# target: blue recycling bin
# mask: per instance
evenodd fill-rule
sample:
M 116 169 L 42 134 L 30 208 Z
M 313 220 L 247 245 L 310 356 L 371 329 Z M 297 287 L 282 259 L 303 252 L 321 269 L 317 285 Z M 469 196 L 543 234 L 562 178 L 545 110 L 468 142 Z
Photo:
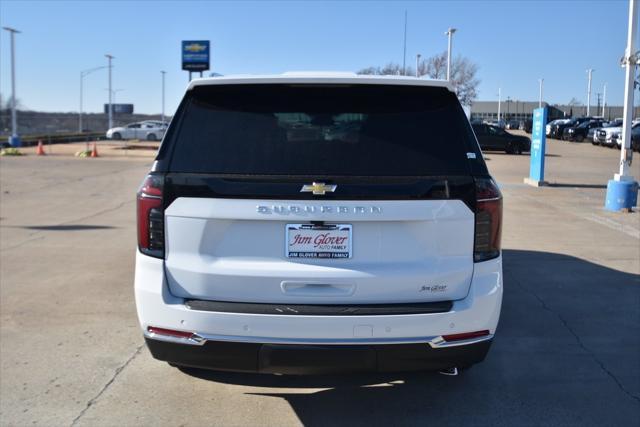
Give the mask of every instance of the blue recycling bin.
M 630 209 L 637 206 L 638 186 L 638 182 L 634 181 L 622 181 L 610 180 L 608 181 L 605 205 L 605 209 L 618 212 L 623 209 Z

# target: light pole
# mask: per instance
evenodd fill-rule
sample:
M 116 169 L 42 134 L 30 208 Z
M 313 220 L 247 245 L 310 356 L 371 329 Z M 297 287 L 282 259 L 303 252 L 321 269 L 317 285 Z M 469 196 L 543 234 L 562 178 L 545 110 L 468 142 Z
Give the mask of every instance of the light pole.
M 407 10 L 405 10 L 404 23 L 404 31 L 403 52 L 403 58 L 402 75 L 406 75 L 406 52 L 407 32 Z
M 111 88 L 112 82 L 112 60 L 115 57 L 109 54 L 104 54 L 108 59 L 108 90 L 109 94 L 108 111 L 108 129 L 111 129 L 113 127 L 112 106 L 112 92 Z
M 447 81 L 450 81 L 451 73 L 451 64 L 452 44 L 452 38 L 453 34 L 458 30 L 450 27 L 445 33 L 448 37 L 447 63 Z
M 419 64 L 421 56 L 421 54 L 417 54 L 416 57 L 416 77 L 418 78 L 420 76 L 419 73 Z
M 602 110 L 602 114 L 603 120 L 605 116 L 606 98 L 606 93 L 607 83 L 604 83 L 603 92 L 603 101 Z
M 631 121 L 633 117 L 633 110 L 636 68 L 640 63 L 640 59 L 636 44 L 638 20 L 638 4 L 636 0 L 629 0 L 628 35 L 625 53 L 620 64 L 625 67 L 625 84 L 621 150 L 619 168 L 619 173 L 614 175 L 614 179 L 608 181 L 605 203 L 605 208 L 612 211 L 622 211 L 631 212 L 633 207 L 637 205 L 637 198 L 638 184 L 631 173 L 632 154 L 631 145 Z
M 632 159 L 631 140 L 631 123 L 633 116 L 634 93 L 636 68 L 640 63 L 636 46 L 637 30 L 638 4 L 636 0 L 630 0 L 629 15 L 629 24 L 627 47 L 623 61 L 625 68 L 625 85 L 624 104 L 622 134 L 622 144 L 619 173 L 615 178 L 617 180 L 633 180 L 629 173 Z
M 543 78 L 539 78 L 541 79 L 538 79 L 539 83 L 539 108 L 542 108 L 543 90 L 544 79 Z
M 161 71 L 162 79 L 162 100 L 161 119 L 161 120 L 164 125 L 165 119 L 165 77 L 166 71 Z
M 11 47 L 11 86 L 12 90 L 11 103 L 11 117 L 12 133 L 9 139 L 9 143 L 13 146 L 17 147 L 21 145 L 20 140 L 18 135 L 17 124 L 16 99 L 15 80 L 15 34 L 21 32 L 11 27 L 4 27 L 2 28 L 10 33 Z
M 497 112 L 498 118 L 498 125 L 500 125 L 501 109 L 501 88 L 498 88 L 498 114 Z
M 588 77 L 587 99 L 586 113 L 586 117 L 590 115 L 590 105 L 591 89 L 592 73 L 595 69 L 587 69 Z
M 107 68 L 107 66 L 99 66 L 101 67 L 96 67 L 89 69 L 81 71 L 80 76 L 80 98 L 78 127 L 79 129 L 79 133 L 83 133 L 83 81 L 84 77 L 85 77 L 93 72 L 97 71 L 101 69 Z

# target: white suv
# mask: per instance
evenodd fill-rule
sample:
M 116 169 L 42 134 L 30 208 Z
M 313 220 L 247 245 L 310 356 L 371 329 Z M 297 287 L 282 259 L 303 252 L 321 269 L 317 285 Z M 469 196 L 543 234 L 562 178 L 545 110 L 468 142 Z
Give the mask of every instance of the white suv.
M 138 315 L 151 355 L 173 365 L 224 370 L 295 374 L 347 371 L 441 370 L 450 373 L 484 360 L 497 327 L 502 299 L 501 239 L 502 197 L 490 175 L 464 111 L 446 82 L 402 77 L 375 77 L 338 74 L 285 74 L 280 76 L 208 78 L 191 82 L 164 139 L 152 169 L 138 192 L 138 248 L 136 262 L 135 291 Z

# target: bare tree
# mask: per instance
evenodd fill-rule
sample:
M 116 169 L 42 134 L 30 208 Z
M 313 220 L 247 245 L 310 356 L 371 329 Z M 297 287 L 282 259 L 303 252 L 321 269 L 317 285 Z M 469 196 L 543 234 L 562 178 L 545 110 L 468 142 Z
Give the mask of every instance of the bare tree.
M 0 93 L 0 110 L 7 110 L 11 109 L 11 103 L 12 99 L 11 96 L 7 97 Z M 18 109 L 22 109 L 23 105 L 20 99 L 16 97 L 16 108 Z
M 463 105 L 470 105 L 477 97 L 477 88 L 480 82 L 476 75 L 478 70 L 478 66 L 466 58 L 459 56 L 452 60 L 451 78 L 451 82 L 458 97 Z M 418 72 L 419 76 L 426 76 L 433 79 L 446 79 L 447 57 L 446 51 L 442 53 L 422 60 L 418 65 Z M 382 67 L 369 67 L 358 71 L 358 74 L 379 75 L 403 75 L 403 70 L 401 64 L 389 63 Z M 416 72 L 411 67 L 407 67 L 404 74 L 413 76 Z
M 358 74 L 365 75 L 415 75 L 412 68 L 408 66 L 404 68 L 404 74 L 403 73 L 403 67 L 399 64 L 390 62 L 382 67 L 376 67 L 372 66 L 358 71 Z
M 568 105 L 573 107 L 574 106 L 581 106 L 582 104 L 577 98 L 573 97 L 572 97 L 568 104 Z
M 421 61 L 420 67 L 419 68 L 421 72 L 420 75 L 425 75 L 433 79 L 446 79 L 447 55 L 446 51 L 440 54 L 432 56 Z M 455 72 L 455 64 L 451 71 Z

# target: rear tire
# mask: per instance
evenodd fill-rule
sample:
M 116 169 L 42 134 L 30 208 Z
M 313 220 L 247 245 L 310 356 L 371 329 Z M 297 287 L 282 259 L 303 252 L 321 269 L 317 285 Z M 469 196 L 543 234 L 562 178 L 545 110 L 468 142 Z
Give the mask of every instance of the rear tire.
M 515 142 L 511 141 L 507 146 L 506 150 L 505 150 L 507 154 L 514 154 L 518 155 L 522 154 L 523 150 L 522 151 L 522 146 L 519 142 Z
M 147 135 L 147 140 L 150 141 L 156 141 L 157 139 L 155 134 L 151 133 L 152 134 Z
M 579 143 L 583 142 L 584 138 L 582 135 L 578 135 L 577 137 L 576 135 L 576 142 L 580 142 Z

